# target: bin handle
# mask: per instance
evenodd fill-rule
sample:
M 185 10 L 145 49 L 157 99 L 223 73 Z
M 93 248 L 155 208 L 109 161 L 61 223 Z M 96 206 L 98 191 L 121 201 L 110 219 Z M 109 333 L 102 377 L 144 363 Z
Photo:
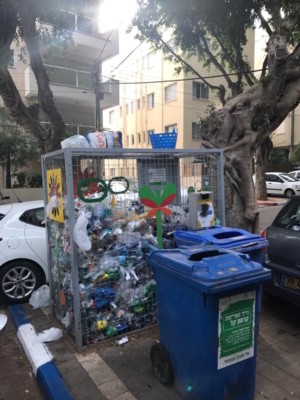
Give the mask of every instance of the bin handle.
M 246 244 L 245 244 L 240 247 L 244 248 L 251 247 L 259 244 L 258 240 L 257 242 L 253 242 Z

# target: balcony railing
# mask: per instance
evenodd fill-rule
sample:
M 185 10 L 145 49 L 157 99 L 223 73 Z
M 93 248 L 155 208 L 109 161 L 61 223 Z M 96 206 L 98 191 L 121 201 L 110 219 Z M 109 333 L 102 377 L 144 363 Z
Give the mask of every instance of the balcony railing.
M 92 80 L 89 72 L 66 68 L 50 65 L 44 64 L 46 70 L 49 77 L 50 83 L 76 87 L 89 89 L 93 90 L 94 88 Z
M 99 21 L 91 18 L 74 13 L 61 10 L 60 9 L 59 14 L 60 24 L 63 20 L 64 26 L 73 31 L 77 31 L 99 37 L 103 37 L 103 34 L 99 30 Z M 42 19 L 43 22 L 54 25 L 58 24 L 56 18 L 59 16 L 56 14 L 54 15 L 46 12 Z
M 91 77 L 90 73 L 86 71 L 83 71 L 67 68 L 44 64 L 50 81 L 50 83 L 63 85 L 94 90 L 94 86 Z M 111 94 L 111 85 L 110 81 L 105 81 L 107 82 L 102 83 L 100 87 L 101 92 Z

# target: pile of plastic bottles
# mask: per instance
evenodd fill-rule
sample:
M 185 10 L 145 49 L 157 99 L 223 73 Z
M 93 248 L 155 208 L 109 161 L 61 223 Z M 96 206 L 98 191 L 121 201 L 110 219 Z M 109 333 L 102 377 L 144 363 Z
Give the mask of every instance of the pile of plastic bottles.
M 76 221 L 73 233 L 73 238 L 77 245 L 78 282 L 79 288 L 80 314 L 83 344 L 89 344 L 155 323 L 157 319 L 156 286 L 151 269 L 145 262 L 145 254 L 157 247 L 156 226 L 156 217 L 150 220 L 145 218 L 147 212 L 141 207 L 132 207 L 132 201 L 124 200 L 112 207 L 112 198 L 99 203 L 88 204 L 77 200 L 74 204 L 76 216 Z M 50 221 L 50 230 L 52 253 L 52 266 L 51 270 L 52 286 L 55 317 L 60 320 L 69 334 L 75 337 L 75 314 L 72 281 L 72 273 L 76 273 L 72 267 L 70 245 L 70 231 L 67 200 L 64 198 L 64 224 Z M 180 211 L 175 210 L 173 216 L 162 220 L 163 246 L 167 248 L 175 248 L 175 242 L 172 238 L 172 231 L 179 229 L 187 229 Z

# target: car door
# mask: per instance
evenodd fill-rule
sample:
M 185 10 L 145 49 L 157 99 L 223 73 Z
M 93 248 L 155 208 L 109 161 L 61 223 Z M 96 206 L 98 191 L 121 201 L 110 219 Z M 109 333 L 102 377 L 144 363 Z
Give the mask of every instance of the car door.
M 300 200 L 292 198 L 279 213 L 272 225 L 268 227 L 266 237 L 269 242 L 268 255 L 271 262 L 290 268 L 294 269 L 300 272 L 300 245 L 299 247 L 300 239 Z
M 270 175 L 269 174 L 265 174 L 265 178 L 267 193 L 270 194 L 272 193 L 272 186 L 270 178 Z
M 270 187 L 269 193 L 274 194 L 283 194 L 284 192 L 284 183 L 282 179 L 277 175 L 269 173 L 269 189 Z
M 45 225 L 41 223 L 45 220 L 44 212 L 44 208 L 33 209 L 28 211 L 27 222 L 25 228 L 25 237 L 26 241 L 32 250 L 47 267 L 47 257 L 46 236 Z

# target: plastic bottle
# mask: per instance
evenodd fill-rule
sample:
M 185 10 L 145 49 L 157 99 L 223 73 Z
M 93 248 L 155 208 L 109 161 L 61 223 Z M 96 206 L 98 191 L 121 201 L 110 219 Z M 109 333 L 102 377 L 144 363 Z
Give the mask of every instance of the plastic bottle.
M 146 222 L 146 220 L 144 219 L 139 220 L 141 221 L 133 221 L 128 223 L 127 228 L 129 231 L 130 232 L 134 232 L 141 229 L 141 228 Z

